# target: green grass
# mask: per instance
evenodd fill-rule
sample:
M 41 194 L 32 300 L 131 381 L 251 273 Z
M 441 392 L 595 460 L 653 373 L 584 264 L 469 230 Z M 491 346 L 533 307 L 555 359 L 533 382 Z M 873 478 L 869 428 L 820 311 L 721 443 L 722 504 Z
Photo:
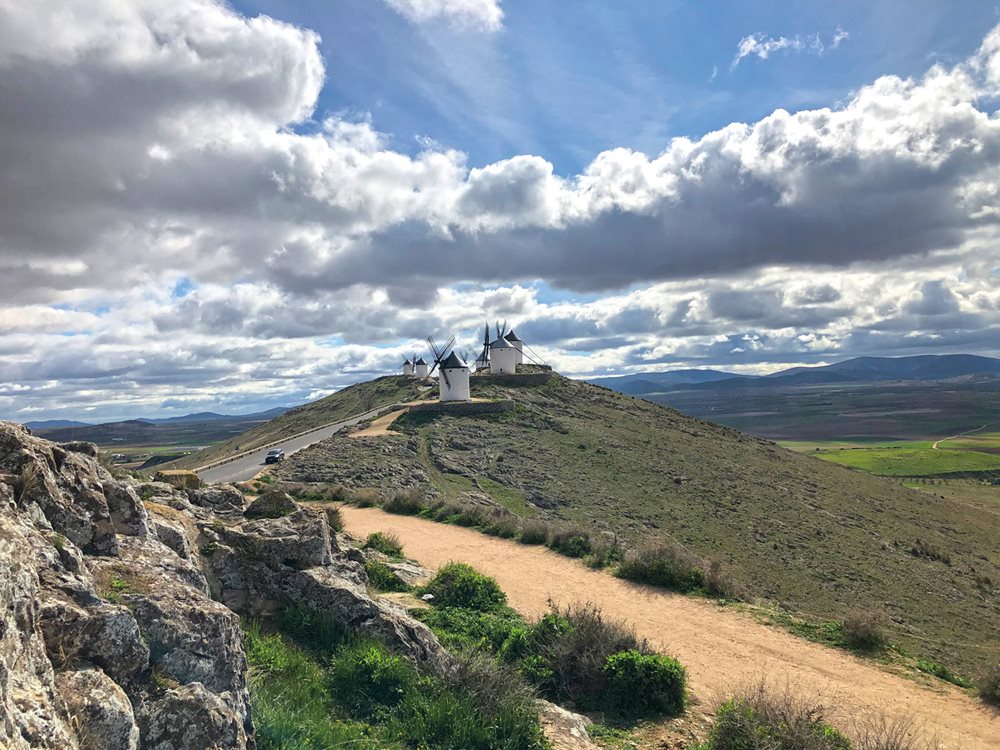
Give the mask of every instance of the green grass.
M 445 675 L 421 674 L 413 664 L 375 641 L 345 636 L 336 628 L 314 631 L 306 626 L 318 623 L 312 613 L 291 613 L 280 621 L 276 632 L 266 632 L 258 621 L 245 625 L 245 645 L 250 671 L 251 709 L 260 750 L 317 750 L 330 748 L 455 750 L 545 750 L 546 746 L 531 690 L 509 668 L 475 655 L 458 655 L 454 668 Z
M 1000 470 L 1000 456 L 966 450 L 932 449 L 929 443 L 914 443 L 907 447 L 891 448 L 863 448 L 820 452 L 815 454 L 819 458 L 880 476 L 895 477 L 913 477 L 943 475 L 951 473 L 996 471 Z
M 528 503 L 523 492 L 517 488 L 505 486 L 485 477 L 478 477 L 476 481 L 480 488 L 484 491 L 496 502 L 516 515 L 523 517 L 535 517 L 538 512 L 537 508 Z

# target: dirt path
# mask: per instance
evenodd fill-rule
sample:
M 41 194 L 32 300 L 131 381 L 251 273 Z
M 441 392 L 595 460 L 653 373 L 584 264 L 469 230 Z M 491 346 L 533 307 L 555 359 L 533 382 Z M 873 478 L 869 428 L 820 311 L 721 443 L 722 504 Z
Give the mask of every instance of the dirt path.
M 369 427 L 359 431 L 348 433 L 349 438 L 371 437 L 375 436 L 394 435 L 402 436 L 402 433 L 390 433 L 388 428 L 396 419 L 407 411 L 407 409 L 402 409 L 390 412 L 372 422 Z
M 996 423 L 997 422 L 988 422 L 982 426 L 959 434 L 949 436 L 936 441 L 932 445 L 932 450 L 939 450 L 939 444 L 946 441 L 965 436 L 979 432 Z M 999 742 L 997 746 L 1000 746 Z
M 739 684 L 763 678 L 789 684 L 808 696 L 820 695 L 827 705 L 840 707 L 832 718 L 847 729 L 855 718 L 874 711 L 890 717 L 912 716 L 928 735 L 935 735 L 947 750 L 997 750 L 1000 746 L 1000 715 L 944 682 L 932 689 L 866 663 L 846 653 L 815 644 L 754 621 L 749 615 L 723 608 L 710 601 L 676 595 L 625 582 L 539 547 L 488 537 L 469 529 L 384 513 L 378 509 L 341 508 L 347 530 L 358 537 L 379 530 L 398 534 L 406 554 L 431 569 L 453 560 L 466 562 L 497 579 L 508 595 L 511 606 L 530 617 L 546 611 L 549 597 L 562 604 L 591 600 L 607 614 L 628 621 L 656 647 L 676 656 L 686 665 L 695 697 L 705 704 Z

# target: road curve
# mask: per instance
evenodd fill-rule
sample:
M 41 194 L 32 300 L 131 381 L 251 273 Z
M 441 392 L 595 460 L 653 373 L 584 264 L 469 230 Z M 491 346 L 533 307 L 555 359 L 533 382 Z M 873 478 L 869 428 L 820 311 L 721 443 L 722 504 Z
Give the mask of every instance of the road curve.
M 295 437 L 281 443 L 257 450 L 233 461 L 197 471 L 198 475 L 204 483 L 213 484 L 237 482 L 252 479 L 264 466 L 264 459 L 268 451 L 275 448 L 283 449 L 287 456 L 330 437 L 346 427 L 351 426 L 371 418 L 375 412 L 367 412 Z
M 380 510 L 342 506 L 341 511 L 347 532 L 361 538 L 376 530 L 398 535 L 406 554 L 432 570 L 452 560 L 467 562 L 498 580 L 514 608 L 531 617 L 546 611 L 550 597 L 562 605 L 586 599 L 598 604 L 607 616 L 628 620 L 642 637 L 677 657 L 687 666 L 693 692 L 704 708 L 739 685 L 765 677 L 780 687 L 787 686 L 810 698 L 818 697 L 831 708 L 831 719 L 849 731 L 858 718 L 873 714 L 902 719 L 912 718 L 928 737 L 936 736 L 944 750 L 996 750 L 1000 745 L 1000 711 L 991 709 L 949 684 L 929 681 L 928 687 L 849 654 L 801 639 L 779 629 L 759 624 L 750 616 L 707 600 L 682 596 L 624 581 L 539 547 L 486 536 L 472 530 L 411 517 L 386 514 Z

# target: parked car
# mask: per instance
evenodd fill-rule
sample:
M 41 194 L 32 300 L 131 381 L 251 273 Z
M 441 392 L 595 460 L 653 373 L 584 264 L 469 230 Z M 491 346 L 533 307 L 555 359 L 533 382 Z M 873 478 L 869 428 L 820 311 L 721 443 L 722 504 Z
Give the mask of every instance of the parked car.
M 265 464 L 270 464 L 277 463 L 284 460 L 285 454 L 283 450 L 279 449 L 273 449 L 268 451 L 265 458 Z

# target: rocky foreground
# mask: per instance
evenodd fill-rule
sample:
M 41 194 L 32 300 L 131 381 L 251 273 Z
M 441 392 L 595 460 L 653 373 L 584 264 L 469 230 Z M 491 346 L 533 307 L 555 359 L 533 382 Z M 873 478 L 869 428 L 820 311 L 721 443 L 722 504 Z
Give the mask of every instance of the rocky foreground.
M 338 542 L 323 511 L 297 505 L 283 495 L 265 495 L 248 505 L 240 492 L 231 486 L 179 490 L 167 484 L 115 479 L 100 463 L 93 443 L 56 444 L 36 438 L 19 425 L 0 422 L 0 748 L 197 750 L 203 748 L 254 748 L 240 616 L 268 616 L 283 606 L 307 605 L 325 610 L 346 625 L 378 636 L 394 649 L 434 669 L 446 668 L 449 657 L 431 631 L 393 604 L 368 596 L 360 554 Z

